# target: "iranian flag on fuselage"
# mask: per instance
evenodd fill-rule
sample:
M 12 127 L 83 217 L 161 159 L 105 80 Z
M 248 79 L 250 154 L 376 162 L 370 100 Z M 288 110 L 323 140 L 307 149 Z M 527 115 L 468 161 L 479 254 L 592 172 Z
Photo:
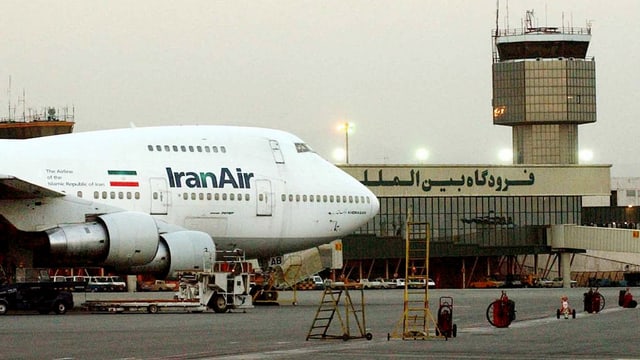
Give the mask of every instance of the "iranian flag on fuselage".
M 138 187 L 139 185 L 137 171 L 133 170 L 108 170 L 109 180 L 109 185 L 113 187 Z

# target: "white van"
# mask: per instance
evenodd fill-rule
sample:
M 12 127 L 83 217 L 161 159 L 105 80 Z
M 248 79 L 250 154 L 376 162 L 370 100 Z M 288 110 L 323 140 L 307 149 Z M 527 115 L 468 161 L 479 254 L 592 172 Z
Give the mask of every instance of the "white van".
M 324 280 L 318 275 L 314 275 L 310 277 L 311 280 L 314 285 L 314 289 L 318 289 L 320 290 L 324 289 Z

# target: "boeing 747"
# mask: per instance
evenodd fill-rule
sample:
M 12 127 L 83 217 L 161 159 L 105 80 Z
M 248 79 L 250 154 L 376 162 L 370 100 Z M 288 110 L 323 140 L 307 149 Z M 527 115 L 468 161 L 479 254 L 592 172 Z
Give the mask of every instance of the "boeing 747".
M 69 134 L 23 140 L 0 140 L 0 151 L 3 158 L 0 169 L 0 253 L 36 267 L 73 266 L 103 266 L 126 274 L 151 273 L 166 276 L 178 270 L 202 267 L 203 251 L 243 249 L 247 256 L 263 258 L 313 247 L 348 235 L 369 221 L 378 212 L 379 204 L 374 194 L 358 181 L 322 158 L 298 137 L 283 131 L 260 128 L 225 126 L 174 126 L 110 130 Z

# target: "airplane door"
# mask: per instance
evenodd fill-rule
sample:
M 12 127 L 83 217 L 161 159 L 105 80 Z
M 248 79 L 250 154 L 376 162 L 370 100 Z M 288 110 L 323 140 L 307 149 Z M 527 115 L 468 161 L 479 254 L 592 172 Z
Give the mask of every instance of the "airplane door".
M 270 146 L 271 147 L 275 162 L 278 164 L 284 164 L 284 158 L 279 145 L 278 141 L 274 140 L 269 140 Z
M 260 179 L 255 182 L 256 187 L 257 211 L 256 216 L 272 216 L 272 208 L 273 202 L 271 190 L 271 182 L 268 180 Z
M 150 178 L 151 202 L 151 209 L 150 213 L 153 215 L 166 215 L 168 211 L 168 190 L 167 186 L 166 179 L 162 178 Z

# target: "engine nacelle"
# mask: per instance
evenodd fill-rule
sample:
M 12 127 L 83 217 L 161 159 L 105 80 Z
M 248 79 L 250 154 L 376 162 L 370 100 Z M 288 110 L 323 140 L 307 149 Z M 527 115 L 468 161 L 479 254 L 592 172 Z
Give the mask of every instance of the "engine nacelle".
M 216 250 L 214 242 L 209 235 L 203 232 L 186 230 L 162 234 L 160 236 L 161 240 L 156 255 L 152 261 L 147 264 L 140 266 L 135 266 L 130 268 L 130 273 L 153 273 L 160 277 L 175 278 L 178 271 L 183 271 L 204 270 L 211 267 L 210 262 L 215 261 L 215 254 Z
M 70 263 L 102 264 L 112 266 L 118 269 L 149 263 L 157 253 L 159 240 L 158 230 L 155 221 L 150 215 L 136 212 L 120 212 L 99 216 L 96 222 L 82 224 L 62 225 L 46 232 L 49 238 L 50 252 L 54 258 L 69 260 Z
M 174 277 L 176 272 L 183 271 L 202 270 L 211 266 L 207 262 L 215 261 L 215 244 L 207 233 L 196 231 L 175 231 L 159 234 L 156 220 L 148 214 L 135 212 L 118 212 L 99 216 L 96 222 L 81 224 L 62 225 L 47 231 L 52 258 L 61 263 L 77 265 L 103 265 L 110 266 L 121 272 L 130 274 L 143 273 L 153 273 L 161 277 Z

